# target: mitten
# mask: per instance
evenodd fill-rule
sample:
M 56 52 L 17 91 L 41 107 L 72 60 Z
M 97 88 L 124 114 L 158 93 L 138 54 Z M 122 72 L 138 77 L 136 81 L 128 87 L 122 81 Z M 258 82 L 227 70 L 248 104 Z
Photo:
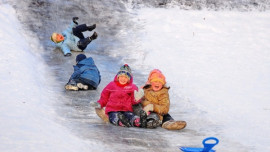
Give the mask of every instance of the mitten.
M 73 17 L 73 21 L 77 26 L 78 24 L 77 20 L 80 18 L 77 17 Z
M 140 88 L 138 91 L 134 90 L 134 96 L 136 101 L 139 101 L 144 95 L 144 90 Z
M 154 105 L 153 104 L 149 104 L 142 109 L 147 113 L 150 111 L 153 111 L 154 109 Z

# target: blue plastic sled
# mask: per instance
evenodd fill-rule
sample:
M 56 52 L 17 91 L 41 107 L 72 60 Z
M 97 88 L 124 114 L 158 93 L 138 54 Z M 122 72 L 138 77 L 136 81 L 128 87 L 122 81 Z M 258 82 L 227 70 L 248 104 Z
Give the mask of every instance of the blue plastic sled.
M 180 147 L 178 148 L 184 152 L 214 152 L 216 151 L 211 149 L 220 142 L 219 141 L 217 138 L 213 137 L 207 137 L 209 138 L 205 138 L 202 143 L 203 143 L 204 147 L 205 148 L 201 148 L 187 147 Z M 207 143 L 205 142 L 210 140 L 214 140 L 216 142 L 214 143 Z

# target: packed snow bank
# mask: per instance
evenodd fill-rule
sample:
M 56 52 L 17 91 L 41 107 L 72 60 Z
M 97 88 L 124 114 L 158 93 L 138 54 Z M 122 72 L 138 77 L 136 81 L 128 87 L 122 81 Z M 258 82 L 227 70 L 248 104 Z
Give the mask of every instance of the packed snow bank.
M 138 11 L 134 20 L 138 25 L 138 32 L 129 39 L 128 45 L 131 46 L 127 51 L 129 55 L 124 60 L 132 58 L 134 59 L 136 67 L 147 75 L 151 69 L 157 68 L 164 72 L 168 83 L 171 87 L 170 92 L 172 105 L 171 108 L 171 113 L 180 112 L 184 113 L 179 118 L 188 122 L 187 129 L 192 129 L 209 136 L 214 135 L 219 136 L 224 142 L 224 137 L 231 141 L 242 144 L 249 148 L 253 151 L 270 150 L 268 136 L 270 133 L 270 121 L 269 117 L 270 113 L 270 51 L 270 12 L 245 12 L 223 11 L 219 12 L 205 11 L 185 11 L 177 9 L 152 9 L 146 8 Z M 130 37 L 132 31 L 125 35 Z
M 18 152 L 25 151 L 37 151 L 41 152 L 56 151 L 94 151 L 102 149 L 97 143 L 86 143 L 87 141 L 79 139 L 70 132 L 56 122 L 60 119 L 55 112 L 52 105 L 56 102 L 55 88 L 50 87 L 52 83 L 54 83 L 53 77 L 48 70 L 39 54 L 35 54 L 35 50 L 42 49 L 34 37 L 25 37 L 22 29 L 16 17 L 15 9 L 8 5 L 0 5 L 0 18 L 1 22 L 0 29 L 0 46 L 1 50 L 0 63 L 0 82 L 1 86 L 0 93 L 0 142 L 0 151 Z M 30 43 L 25 40 L 28 39 Z

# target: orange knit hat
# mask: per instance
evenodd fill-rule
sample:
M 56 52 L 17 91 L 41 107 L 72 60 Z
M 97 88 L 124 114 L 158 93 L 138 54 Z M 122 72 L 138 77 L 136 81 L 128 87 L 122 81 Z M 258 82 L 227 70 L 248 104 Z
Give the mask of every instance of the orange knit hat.
M 151 71 L 148 77 L 148 82 L 147 80 L 146 84 L 150 84 L 152 82 L 156 82 L 157 81 L 162 83 L 163 85 L 166 84 L 166 78 L 165 77 L 160 70 L 156 69 L 155 69 Z

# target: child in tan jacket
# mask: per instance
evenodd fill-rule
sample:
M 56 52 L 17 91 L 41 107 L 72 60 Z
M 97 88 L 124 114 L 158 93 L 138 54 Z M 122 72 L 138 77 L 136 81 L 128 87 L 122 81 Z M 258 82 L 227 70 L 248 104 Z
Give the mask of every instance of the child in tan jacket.
M 162 128 L 164 128 L 170 130 L 179 130 L 185 128 L 187 122 L 183 121 L 176 121 L 168 114 L 170 105 L 169 92 L 168 94 L 169 87 L 166 86 L 166 81 L 165 77 L 160 70 L 156 69 L 155 69 L 150 72 L 147 83 L 146 84 L 143 88 L 144 92 L 144 97 L 142 100 L 142 106 L 144 111 L 148 114 L 147 121 L 147 128 L 155 128 L 162 124 Z

